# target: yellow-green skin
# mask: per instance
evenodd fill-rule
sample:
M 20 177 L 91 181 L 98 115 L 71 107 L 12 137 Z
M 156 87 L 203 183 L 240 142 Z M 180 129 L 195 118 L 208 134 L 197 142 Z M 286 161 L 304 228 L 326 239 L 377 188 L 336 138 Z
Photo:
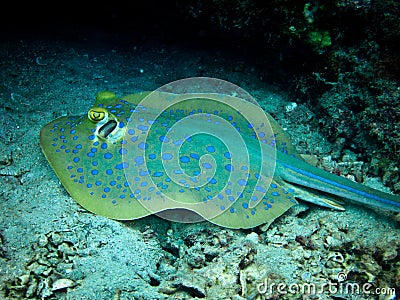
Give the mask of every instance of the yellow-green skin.
M 157 123 L 152 108 L 143 109 L 139 104 L 150 93 L 138 93 L 118 99 L 115 94 L 106 91 L 98 94 L 94 105 L 85 116 L 59 118 L 43 127 L 40 136 L 40 144 L 47 159 L 69 194 L 83 207 L 94 213 L 115 219 L 124 220 L 136 219 L 168 209 L 181 208 L 194 211 L 204 218 L 221 226 L 233 228 L 249 228 L 271 222 L 297 203 L 295 197 L 331 208 L 342 210 L 341 206 L 320 191 L 350 199 L 368 205 L 376 206 L 393 211 L 400 211 L 399 197 L 378 191 L 326 172 L 304 162 L 291 144 L 289 139 L 276 121 L 266 113 L 270 131 L 257 131 L 265 124 L 257 121 L 249 126 L 248 120 L 225 103 L 233 103 L 242 110 L 260 110 L 254 104 L 232 97 L 221 95 L 222 103 L 201 97 L 175 103 L 157 117 Z M 178 121 L 201 111 L 202 117 L 193 121 L 190 126 L 183 128 L 189 133 L 200 132 L 207 127 L 209 115 L 215 115 L 228 120 L 237 129 L 246 145 L 250 161 L 239 159 L 234 162 L 243 168 L 230 168 L 231 159 L 225 143 L 212 136 L 200 133 L 178 145 L 173 155 L 162 147 L 174 146 L 172 140 L 167 142 L 168 127 L 179 125 Z M 196 179 L 207 173 L 211 164 L 206 162 L 211 155 L 214 159 L 215 174 L 207 175 L 207 183 L 196 188 L 189 179 Z M 156 111 L 176 96 L 168 93 L 158 93 L 154 102 Z M 173 156 L 188 177 L 166 172 L 165 167 L 173 167 Z M 274 168 L 274 174 L 269 174 L 262 166 Z M 235 177 L 229 177 L 239 169 L 245 170 Z M 147 139 L 145 145 L 141 141 L 145 135 Z M 301 187 L 313 188 L 315 193 Z M 179 180 L 170 180 L 176 175 Z

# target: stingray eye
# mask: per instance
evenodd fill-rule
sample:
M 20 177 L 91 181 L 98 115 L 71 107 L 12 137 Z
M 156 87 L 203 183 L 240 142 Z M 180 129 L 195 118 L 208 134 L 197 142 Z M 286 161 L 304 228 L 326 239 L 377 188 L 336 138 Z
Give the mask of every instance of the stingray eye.
M 96 123 L 101 121 L 102 120 L 107 116 L 107 112 L 105 109 L 101 108 L 93 108 L 88 111 L 88 117 L 91 121 Z

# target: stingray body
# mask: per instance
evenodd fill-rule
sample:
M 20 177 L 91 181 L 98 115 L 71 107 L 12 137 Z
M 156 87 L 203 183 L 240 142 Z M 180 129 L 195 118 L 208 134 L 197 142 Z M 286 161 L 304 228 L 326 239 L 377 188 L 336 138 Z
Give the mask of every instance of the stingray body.
M 303 161 L 280 126 L 266 113 L 268 125 L 256 116 L 251 124 L 239 111 L 259 109 L 254 104 L 224 95 L 219 96 L 225 100 L 221 102 L 198 96 L 185 101 L 171 101 L 176 96 L 160 92 L 152 103 L 158 103 L 153 107 L 142 106 L 142 101 L 149 93 L 139 93 L 119 99 L 111 92 L 103 92 L 98 95 L 95 103 L 86 116 L 73 117 L 69 116 L 58 118 L 41 129 L 40 143 L 45 156 L 69 194 L 83 207 L 94 213 L 115 219 L 126 220 L 137 219 L 154 213 L 181 208 L 194 211 L 204 218 L 221 226 L 233 228 L 249 228 L 272 221 L 297 203 L 296 198 L 339 210 L 344 208 L 327 194 L 337 195 L 360 203 L 394 211 L 400 211 L 399 197 L 381 192 L 326 172 L 310 165 Z M 233 131 L 220 126 L 224 121 Z M 218 134 L 224 134 L 229 139 L 221 140 Z M 226 104 L 234 102 L 237 110 Z M 239 151 L 243 146 L 247 149 L 244 154 Z M 168 103 L 168 109 L 164 109 L 163 103 Z M 238 151 L 242 154 L 233 156 Z

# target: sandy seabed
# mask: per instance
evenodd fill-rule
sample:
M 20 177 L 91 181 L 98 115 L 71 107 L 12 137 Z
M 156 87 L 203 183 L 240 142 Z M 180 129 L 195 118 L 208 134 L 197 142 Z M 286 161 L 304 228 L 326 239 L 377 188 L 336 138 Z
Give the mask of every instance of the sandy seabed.
M 1 299 L 198 299 L 270 299 L 282 292 L 280 299 L 353 299 L 355 291 L 346 289 L 345 283 L 353 283 L 361 289 L 366 283 L 372 285 L 355 297 L 359 299 L 391 299 L 387 293 L 399 288 L 400 268 L 400 230 L 394 214 L 349 204 L 343 213 L 301 203 L 276 220 L 267 228 L 260 227 L 249 230 L 234 230 L 222 228 L 206 222 L 191 224 L 173 223 L 153 216 L 129 222 L 119 222 L 89 213 L 81 207 L 68 195 L 41 152 L 39 141 L 40 128 L 61 115 L 85 115 L 99 92 L 105 90 L 114 91 L 119 96 L 141 91 L 152 90 L 172 81 L 188 77 L 205 76 L 227 80 L 240 86 L 251 93 L 279 122 L 296 141 L 307 140 L 310 153 L 328 157 L 332 147 L 318 132 L 310 131 L 308 124 L 297 124 L 297 114 L 284 109 L 292 102 L 286 92 L 265 83 L 268 79 L 261 80 L 256 70 L 243 56 L 216 50 L 196 50 L 184 46 L 152 41 L 127 42 L 121 46 L 104 38 L 99 40 L 45 37 L 35 38 L 23 37 L 7 37 L 0 47 L 0 106 L 1 112 L 0 125 L 0 259 Z M 380 189 L 384 189 L 377 179 L 370 179 L 369 183 Z M 310 296 L 306 287 L 315 287 L 316 294 Z M 321 291 L 323 286 L 335 286 L 330 290 Z M 297 109 L 307 112 L 307 107 L 300 105 Z M 318 153 L 312 151 L 318 147 Z

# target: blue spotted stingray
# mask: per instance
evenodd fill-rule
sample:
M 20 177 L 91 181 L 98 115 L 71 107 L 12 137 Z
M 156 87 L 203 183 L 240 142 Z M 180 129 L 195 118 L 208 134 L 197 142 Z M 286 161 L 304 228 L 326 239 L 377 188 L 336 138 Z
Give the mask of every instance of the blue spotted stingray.
M 258 109 L 254 104 L 237 98 L 221 95 L 222 102 L 200 96 L 182 101 L 173 102 L 175 96 L 167 93 L 158 93 L 153 107 L 143 106 L 142 101 L 150 93 L 139 93 L 118 99 L 114 93 L 102 92 L 97 95 L 95 103 L 86 116 L 67 116 L 56 119 L 42 128 L 40 136 L 40 144 L 45 155 L 63 185 L 72 197 L 82 206 L 93 213 L 120 220 L 138 219 L 151 214 L 182 209 L 195 212 L 203 218 L 221 226 L 232 228 L 249 228 L 271 222 L 297 203 L 296 198 L 338 210 L 344 209 L 333 195 L 352 200 L 359 203 L 392 211 L 400 212 L 400 200 L 398 196 L 381 192 L 327 172 L 307 164 L 295 150 L 286 134 L 273 118 L 266 114 L 268 126 L 260 119 L 255 118 L 251 123 L 240 111 Z M 248 150 L 233 155 L 243 147 Z M 228 101 L 235 102 L 234 107 L 227 105 Z M 230 129 L 223 128 L 222 123 L 229 125 Z M 225 139 L 221 139 L 219 134 L 225 134 Z

